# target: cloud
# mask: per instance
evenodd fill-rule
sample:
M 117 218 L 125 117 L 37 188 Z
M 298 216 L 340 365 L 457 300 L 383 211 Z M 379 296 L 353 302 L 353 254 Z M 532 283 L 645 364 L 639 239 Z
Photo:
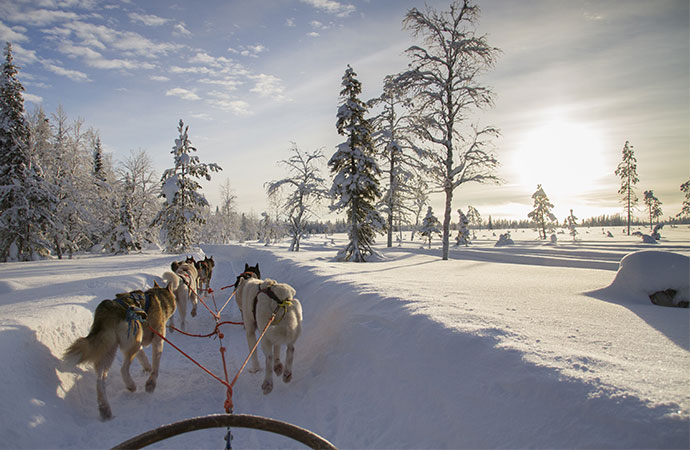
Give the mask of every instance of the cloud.
M 301 1 L 329 14 L 333 14 L 339 17 L 347 17 L 356 10 L 355 6 L 349 4 L 345 4 L 337 1 L 331 0 L 301 0 Z
M 316 32 L 309 32 L 311 33 L 307 33 L 307 36 L 315 38 L 320 36 L 320 34 Z
M 244 84 L 243 82 L 233 78 L 229 77 L 222 79 L 203 78 L 196 80 L 201 83 L 219 86 L 226 88 L 228 90 L 236 90 L 240 86 Z
M 296 27 L 295 20 L 294 18 L 287 18 L 285 22 L 285 26 L 290 27 Z
M 284 88 L 280 79 L 272 75 L 261 74 L 254 76 L 249 77 L 256 81 L 255 87 L 249 91 L 259 94 L 260 97 L 271 97 L 278 100 L 283 100 L 286 98 L 283 96 Z
M 28 40 L 27 36 L 21 33 L 16 31 L 2 22 L 0 20 L 0 42 L 23 42 Z
M 154 81 L 163 82 L 171 81 L 170 80 L 170 78 L 163 76 L 157 75 L 153 75 L 148 78 Z
M 66 41 L 58 47 L 58 51 L 71 57 L 81 57 L 88 66 L 100 69 L 125 69 L 129 70 L 136 69 L 151 69 L 155 67 L 151 63 L 134 61 L 123 59 L 110 59 L 104 58 L 102 54 L 88 47 L 74 45 Z
M 91 81 L 87 74 L 79 71 L 66 69 L 62 67 L 58 66 L 53 63 L 45 61 L 43 66 L 48 70 L 58 75 L 64 76 L 78 82 L 87 81 Z
M 222 110 L 229 111 L 239 116 L 244 116 L 251 115 L 250 106 L 247 102 L 240 100 L 233 100 L 222 98 L 212 98 L 207 101 L 210 105 Z
M 192 33 L 188 30 L 186 28 L 184 23 L 177 23 L 173 28 L 173 34 L 180 36 L 188 37 L 192 36 Z
M 154 15 L 133 13 L 129 13 L 130 20 L 133 22 L 140 22 L 145 25 L 150 26 L 161 26 L 171 21 L 172 20 L 164 18 Z
M 175 96 L 185 100 L 200 100 L 201 98 L 195 93 L 189 90 L 181 88 L 174 88 L 169 90 L 164 94 L 167 96 Z
M 57 22 L 61 22 L 74 20 L 78 20 L 80 16 L 73 12 L 44 9 L 34 9 L 26 11 L 19 11 L 17 7 L 9 2 L 4 2 L 0 4 L 0 11 L 7 21 L 15 23 L 38 26 L 43 26 Z
M 24 101 L 30 102 L 36 104 L 40 104 L 43 102 L 43 98 L 39 96 L 31 94 L 25 92 L 25 93 L 22 94 Z
M 110 50 L 119 50 L 150 58 L 154 58 L 162 55 L 166 55 L 171 51 L 179 49 L 181 46 L 171 43 L 156 43 L 135 32 L 127 31 L 122 32 L 106 26 L 93 24 L 81 21 L 76 21 L 64 24 L 61 28 L 54 28 L 46 32 L 58 36 L 63 40 L 69 37 L 73 34 L 75 38 L 79 40 L 81 45 L 97 49 L 101 51 Z
M 233 48 L 228 48 L 227 51 L 234 54 L 238 54 L 247 57 L 252 57 L 257 58 L 260 53 L 267 51 L 267 49 L 264 45 L 260 44 L 253 45 L 241 46 L 237 49 Z

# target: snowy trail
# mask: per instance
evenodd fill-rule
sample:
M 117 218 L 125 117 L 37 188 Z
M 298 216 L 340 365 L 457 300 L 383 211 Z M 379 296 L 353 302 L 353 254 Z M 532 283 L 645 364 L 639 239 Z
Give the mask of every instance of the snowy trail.
M 597 299 L 585 293 L 609 284 L 615 272 L 608 270 L 509 263 L 508 255 L 500 263 L 462 259 L 444 262 L 420 249 L 392 250 L 384 261 L 366 264 L 332 263 L 333 249 L 317 239 L 304 243 L 309 251 L 295 253 L 249 245 L 204 246 L 205 253 L 217 260 L 212 286 L 221 305 L 230 293 L 218 288 L 233 283 L 246 264 L 260 263 L 263 275 L 293 284 L 304 307 L 304 331 L 297 343 L 293 381 L 287 385 L 278 380 L 271 395 L 263 396 L 260 387 L 263 374 L 242 373 L 234 392 L 235 411 L 285 420 L 317 432 L 342 448 L 571 448 L 594 447 L 637 448 L 688 448 L 689 393 L 688 311 Z M 160 425 L 195 416 L 222 412 L 226 389 L 167 345 L 164 352 L 158 387 L 152 395 L 142 391 L 146 377 L 135 362 L 132 373 L 140 389 L 134 393 L 125 391 L 119 372 L 120 356 L 113 366 L 107 387 L 115 419 L 104 424 L 97 419 L 94 372 L 87 368 L 64 369 L 58 358 L 73 338 L 86 334 L 96 303 L 118 291 L 146 286 L 163 273 L 175 257 L 154 254 L 1 265 L 0 270 L 0 350 L 5 359 L 0 374 L 5 382 L 0 394 L 3 407 L 0 416 L 6 448 L 105 448 Z M 173 341 L 217 374 L 223 374 L 218 341 L 171 334 Z M 156 448 L 220 448 L 225 430 L 218 429 L 192 433 L 159 443 Z M 295 442 L 267 433 L 236 429 L 235 448 L 300 447 Z M 230 377 L 248 353 L 243 328 L 224 325 Z M 200 306 L 198 316 L 189 320 L 189 332 L 206 333 L 215 327 L 212 317 Z M 233 299 L 223 316 L 224 320 L 240 319 Z

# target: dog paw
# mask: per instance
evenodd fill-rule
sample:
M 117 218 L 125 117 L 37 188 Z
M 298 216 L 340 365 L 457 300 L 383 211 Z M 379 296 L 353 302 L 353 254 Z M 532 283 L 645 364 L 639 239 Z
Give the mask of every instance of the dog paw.
M 111 409 L 110 407 L 106 405 L 107 406 L 101 406 L 99 407 L 100 419 L 103 421 L 109 420 L 112 418 L 112 414 Z
M 262 370 L 261 369 L 259 366 L 255 366 L 257 367 L 252 367 L 247 370 L 251 373 L 256 373 Z
M 292 374 L 291 371 L 286 371 L 283 375 L 283 380 L 285 383 L 289 383 L 290 382 L 292 378 Z
M 274 365 L 274 371 L 277 376 L 278 376 L 282 375 L 283 371 L 283 367 L 282 363 L 279 362 Z
M 145 388 L 146 392 L 150 393 L 154 392 L 154 391 L 156 387 L 156 380 L 150 379 L 148 380 L 147 380 Z
M 197 313 L 197 311 L 196 310 L 192 310 L 191 315 L 192 317 L 196 317 Z
M 135 392 L 136 390 L 136 384 L 132 382 L 131 384 L 126 384 L 126 389 L 131 392 Z
M 272 391 L 273 387 L 273 382 L 269 380 L 265 380 L 262 385 L 263 394 L 266 395 L 270 393 Z

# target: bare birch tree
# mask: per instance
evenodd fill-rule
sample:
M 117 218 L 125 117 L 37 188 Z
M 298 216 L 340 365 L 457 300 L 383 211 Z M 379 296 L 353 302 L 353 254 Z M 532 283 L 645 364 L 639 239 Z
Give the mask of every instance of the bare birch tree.
M 280 161 L 281 165 L 287 166 L 290 176 L 266 184 L 269 196 L 273 195 L 279 190 L 284 187 L 290 190 L 282 206 L 288 217 L 288 223 L 289 233 L 292 239 L 289 251 L 299 251 L 301 238 L 306 234 L 306 226 L 311 214 L 315 214 L 313 209 L 321 199 L 328 195 L 328 191 L 325 186 L 325 181 L 319 174 L 318 162 L 325 158 L 320 148 L 310 153 L 301 151 L 293 141 L 291 149 L 293 154 L 289 159 Z
M 422 44 L 410 47 L 406 52 L 411 60 L 408 71 L 398 76 L 397 80 L 415 92 L 415 106 L 418 113 L 415 132 L 421 141 L 418 151 L 438 192 L 445 193 L 445 205 L 442 236 L 442 259 L 448 260 L 450 226 L 453 194 L 460 185 L 470 182 L 498 182 L 498 177 L 494 173 L 498 163 L 491 151 L 491 140 L 500 133 L 492 126 L 483 127 L 470 123 L 470 113 L 493 105 L 493 91 L 479 82 L 479 76 L 493 67 L 499 50 L 488 45 L 486 37 L 477 35 L 475 29 L 480 9 L 469 0 L 456 0 L 450 6 L 450 11 L 440 13 L 427 6 L 423 12 L 413 7 L 406 16 L 402 24 L 416 37 L 422 40 Z

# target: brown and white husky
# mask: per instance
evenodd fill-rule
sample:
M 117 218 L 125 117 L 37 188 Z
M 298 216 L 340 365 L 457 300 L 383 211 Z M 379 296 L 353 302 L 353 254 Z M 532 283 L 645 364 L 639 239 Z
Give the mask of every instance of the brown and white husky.
M 167 322 L 176 310 L 176 292 L 180 282 L 178 276 L 171 272 L 165 272 L 163 278 L 168 284 L 163 288 L 154 283 L 154 287 L 145 291 L 138 290 L 127 293 L 117 294 L 115 300 L 103 300 L 97 307 L 94 313 L 94 320 L 88 336 L 77 339 L 66 351 L 63 358 L 68 364 L 75 365 L 83 363 L 92 363 L 97 375 L 97 398 L 101 420 L 111 419 L 112 414 L 106 393 L 106 379 L 119 347 L 123 355 L 121 374 L 126 388 L 132 392 L 136 390 L 136 385 L 129 372 L 132 361 L 136 355 L 143 368 L 151 374 L 145 384 L 145 390 L 150 393 L 155 391 L 164 341 L 150 330 L 149 326 L 161 335 L 165 336 Z M 152 364 L 150 364 L 143 350 L 148 344 L 152 344 Z

